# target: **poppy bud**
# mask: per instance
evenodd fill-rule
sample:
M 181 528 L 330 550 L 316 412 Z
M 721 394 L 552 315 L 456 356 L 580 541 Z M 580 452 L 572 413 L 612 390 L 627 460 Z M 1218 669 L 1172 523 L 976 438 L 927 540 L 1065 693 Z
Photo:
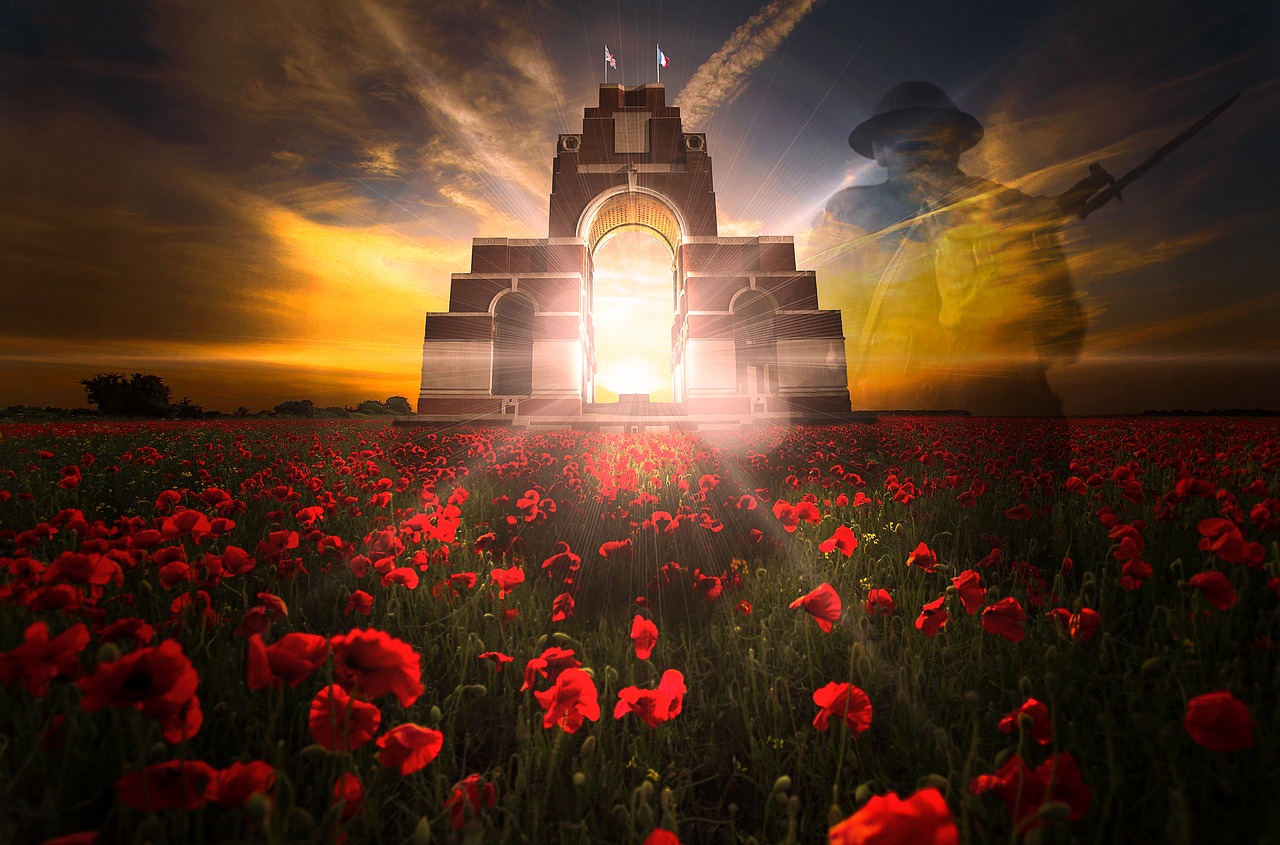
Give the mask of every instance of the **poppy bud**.
M 641 803 L 646 805 L 650 803 L 654 796 L 654 788 L 652 782 L 646 779 L 633 792 L 633 797 Z
M 314 743 L 305 747 L 299 752 L 299 756 L 308 761 L 317 761 L 326 759 L 328 752 L 322 745 Z
M 427 845 L 432 841 L 431 826 L 426 816 L 422 816 L 415 828 L 411 841 L 415 845 Z
M 1056 673 L 1051 671 L 1044 674 L 1043 679 L 1045 687 L 1051 698 L 1057 697 L 1061 687 L 1061 677 Z
M 917 789 L 922 789 L 928 787 L 932 787 L 945 794 L 949 790 L 950 784 L 949 780 L 945 777 L 936 773 L 930 773 L 919 780 Z
M 119 648 L 113 641 L 102 645 L 98 650 L 95 661 L 99 664 L 118 661 L 121 657 L 121 653 Z
M 643 829 L 649 829 L 656 826 L 654 815 L 651 805 L 647 803 L 641 803 L 637 808 L 635 812 L 635 818 L 639 827 Z
M 580 750 L 580 755 L 585 759 L 589 759 L 596 747 L 596 737 L 593 735 L 586 738 Z
M 1069 818 L 1071 811 L 1070 806 L 1064 802 L 1058 801 L 1048 801 L 1041 805 L 1037 813 L 1040 818 L 1050 822 L 1061 821 L 1065 821 Z
M 572 783 L 575 788 L 581 788 L 585 785 L 587 780 L 585 774 L 580 771 L 575 771 L 572 776 Z
M 1145 675 L 1151 675 L 1158 671 L 1162 668 L 1164 661 L 1162 657 L 1157 656 L 1148 658 L 1144 661 L 1140 668 L 1140 672 Z
M 771 792 L 776 796 L 784 795 L 790 791 L 792 784 L 791 778 L 787 775 L 781 775 L 776 779 Z
M 244 809 L 248 817 L 260 823 L 264 821 L 270 814 L 271 810 L 271 799 L 267 796 L 260 792 L 255 792 L 249 796 L 244 805 Z
M 435 725 L 439 724 L 442 719 L 442 711 L 438 706 L 433 705 L 428 712 L 428 719 L 430 724 Z
M 148 755 L 150 759 L 159 761 L 166 759 L 170 756 L 170 752 L 168 746 L 163 742 L 158 741 L 149 748 Z
M 1031 697 L 1033 689 L 1032 681 L 1025 675 L 1020 677 L 1018 683 L 1021 694 L 1025 697 Z
M 871 786 L 872 782 L 868 781 L 858 785 L 855 790 L 855 803 L 859 805 L 866 803 L 872 796 Z
M 972 714 L 976 716 L 978 714 L 982 704 L 980 695 L 975 690 L 969 690 L 964 693 L 963 698 L 966 705 L 970 710 Z
M 828 809 L 827 824 L 828 829 L 832 828 L 839 824 L 844 818 L 844 814 L 838 804 L 831 804 Z
M 485 697 L 488 693 L 488 688 L 482 684 L 469 684 L 462 687 L 462 692 L 474 694 L 478 697 Z

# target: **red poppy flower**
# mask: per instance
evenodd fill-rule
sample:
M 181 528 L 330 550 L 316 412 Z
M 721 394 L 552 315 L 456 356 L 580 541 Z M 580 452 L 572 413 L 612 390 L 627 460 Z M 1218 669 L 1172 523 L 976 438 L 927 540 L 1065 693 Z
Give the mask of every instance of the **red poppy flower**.
M 602 544 L 599 550 L 599 555 L 609 561 L 620 560 L 631 560 L 634 556 L 634 548 L 632 538 L 628 538 L 620 541 L 608 541 Z
M 789 607 L 793 609 L 801 607 L 813 616 L 819 627 L 824 632 L 830 632 L 835 622 L 839 620 L 842 612 L 841 600 L 838 594 L 830 584 L 825 582 L 817 588 L 792 602 Z
M 906 561 L 906 567 L 914 566 L 919 568 L 928 573 L 936 572 L 937 567 L 939 563 L 936 553 L 932 550 L 922 541 L 921 541 L 916 548 L 908 557 Z
M 478 659 L 486 659 L 492 661 L 497 671 L 501 672 L 504 664 L 509 663 L 514 661 L 514 657 L 497 651 L 487 651 L 478 655 Z
M 6 653 L 0 654 L 0 682 L 7 683 L 21 682 L 32 696 L 41 697 L 46 694 L 50 682 L 59 677 L 75 677 L 80 671 L 79 656 L 89 643 L 90 637 L 87 627 L 82 623 L 77 623 L 51 639 L 45 622 L 39 621 L 29 626 L 24 633 L 24 643 Z
M 1224 561 L 1249 566 L 1253 568 L 1260 568 L 1265 556 L 1265 551 L 1259 543 L 1245 541 L 1238 526 L 1229 520 L 1221 518 L 1210 518 L 1199 521 L 1197 527 L 1202 537 L 1197 546 L 1202 550 L 1211 551 Z
M 545 711 L 543 722 L 544 728 L 558 726 L 567 733 L 574 733 L 586 719 L 598 721 L 600 713 L 598 695 L 590 675 L 578 668 L 569 668 L 559 673 L 552 688 L 544 692 L 535 692 L 536 698 Z
M 740 615 L 747 616 L 751 614 L 753 610 L 751 603 L 745 600 L 740 600 L 735 607 L 735 609 Z
M 562 580 L 566 583 L 572 583 L 573 575 L 580 567 L 581 559 L 578 555 L 572 553 L 568 544 L 560 540 L 555 547 L 555 554 L 542 562 L 542 568 L 546 570 L 549 578 Z
M 519 566 L 514 566 L 506 569 L 492 569 L 491 574 L 492 581 L 499 586 L 499 600 L 504 598 L 525 580 L 525 574 L 523 568 Z
M 552 607 L 553 614 L 551 618 L 553 622 L 563 621 L 573 616 L 575 611 L 575 602 L 572 596 L 568 592 L 557 595 L 553 600 Z
M 615 720 L 629 713 L 636 713 L 648 726 L 653 727 L 672 718 L 681 712 L 684 695 L 687 691 L 682 673 L 673 669 L 668 669 L 663 674 L 656 690 L 641 689 L 631 685 L 618 691 L 619 700 L 613 713 Z
M 1031 508 L 1027 504 L 1023 503 L 1004 511 L 1006 517 L 1015 520 L 1030 520 L 1033 515 Z
M 295 632 L 286 634 L 277 642 L 267 647 L 259 634 L 253 634 L 248 641 L 248 673 L 247 686 L 253 691 L 269 686 L 297 686 L 325 661 L 328 655 L 328 642 L 323 636 Z
M 655 623 L 638 614 L 634 616 L 630 637 L 634 645 L 636 657 L 641 660 L 648 660 L 658 638 L 658 630 Z
M 232 576 L 246 574 L 256 568 L 256 560 L 250 557 L 246 551 L 236 546 L 228 546 L 221 555 L 221 562 L 224 574 Z
M 1247 707 L 1230 692 L 1223 690 L 1199 695 L 1189 700 L 1183 726 L 1193 740 L 1204 747 L 1214 751 L 1229 752 L 1244 750 L 1254 746 L 1252 719 Z
M 132 808 L 150 813 L 156 813 L 173 808 L 193 810 L 205 803 L 208 787 L 216 771 L 206 763 L 196 760 L 186 761 L 174 760 L 160 763 L 126 774 L 117 781 L 116 790 L 121 801 Z
M 1028 698 L 1023 704 L 1013 711 L 1005 715 L 998 724 L 998 729 L 1005 734 L 1010 734 L 1017 730 L 1020 717 L 1024 715 L 1030 720 L 1029 737 L 1040 745 L 1048 745 L 1052 740 L 1052 729 L 1048 707 L 1043 703 L 1033 698 Z
M 321 689 L 311 702 L 308 722 L 311 733 L 317 743 L 331 751 L 350 751 L 367 743 L 376 731 L 381 719 L 381 712 L 376 706 L 350 697 L 340 685 L 332 684 Z
M 1070 492 L 1083 495 L 1088 493 L 1090 489 L 1085 481 L 1077 476 L 1070 476 L 1064 484 L 1062 488 Z
M 984 610 L 981 619 L 982 628 L 988 633 L 997 635 L 1015 643 L 1024 639 L 1026 635 L 1024 625 L 1026 616 L 1019 602 L 1013 597 L 1006 597 Z
M 993 775 L 978 775 L 970 782 L 969 791 L 977 796 L 991 790 L 1006 802 L 1014 828 L 1037 827 L 1043 822 L 1028 822 L 1046 801 L 1056 800 L 1068 804 L 1070 819 L 1077 820 L 1086 813 L 1091 802 L 1092 791 L 1083 781 L 1077 764 L 1070 752 L 1052 756 L 1031 772 L 1021 756 L 1015 754 Z
M 835 531 L 831 537 L 819 544 L 819 551 L 824 554 L 829 553 L 837 549 L 847 557 L 852 555 L 858 544 L 857 537 L 852 530 L 845 525 L 841 525 Z
M 344 684 L 349 684 L 362 695 L 373 698 L 388 692 L 394 693 L 403 707 L 408 707 L 420 696 L 424 689 L 421 683 L 421 657 L 409 644 L 380 631 L 354 629 L 346 635 L 334 636 L 329 640 L 334 652 L 338 680 Z
M 160 529 L 162 536 L 167 540 L 175 540 L 184 537 L 189 537 L 194 542 L 198 544 L 211 533 L 211 526 L 209 520 L 201 511 L 186 509 L 177 512 L 164 520 Z
M 940 628 L 946 625 L 949 617 L 948 613 L 943 606 L 946 597 L 945 594 L 937 599 L 924 605 L 920 614 L 915 622 L 915 627 L 929 637 L 934 637 Z
M 277 557 L 283 555 L 287 550 L 297 549 L 299 542 L 298 532 L 290 530 L 271 531 L 266 538 L 258 543 L 257 552 L 265 557 Z
M 477 818 L 485 807 L 496 807 L 496 793 L 494 785 L 478 774 L 473 774 L 454 785 L 451 796 L 445 804 L 450 814 L 451 825 L 456 831 L 465 828 L 467 818 Z
M 358 612 L 366 616 L 371 614 L 373 602 L 373 596 L 362 590 L 355 590 L 352 593 L 343 612 L 344 617 L 349 615 L 354 612 Z
M 1237 600 L 1237 595 L 1229 579 L 1221 572 L 1211 570 L 1195 574 L 1189 580 L 1190 586 L 1198 590 L 1209 604 L 1221 611 L 1225 611 L 1234 605 Z
M 889 591 L 881 588 L 877 588 L 870 591 L 864 603 L 864 612 L 869 615 L 890 615 L 894 607 L 894 601 Z
M 981 578 L 975 570 L 970 569 L 963 572 L 957 577 L 952 579 L 952 583 L 955 587 L 966 611 L 969 615 L 973 615 L 981 606 L 985 598 L 986 589 L 981 586 Z
M 109 556 L 102 554 L 64 551 L 41 574 L 41 583 L 50 584 L 67 582 L 87 584 L 94 588 L 100 588 L 110 583 L 122 584 L 123 573 L 119 564 Z
M 855 735 L 868 729 L 872 720 L 872 706 L 869 698 L 863 690 L 849 683 L 831 682 L 813 693 L 813 701 L 820 709 L 813 722 L 814 727 L 821 731 L 827 731 L 830 717 L 842 718 Z
M 829 845 L 930 845 L 959 845 L 958 828 L 943 796 L 937 789 L 929 787 L 918 791 L 901 800 L 894 792 L 872 797 L 855 813 L 828 831 Z
M 246 763 L 235 763 L 225 769 L 215 772 L 208 788 L 207 795 L 208 800 L 228 808 L 241 807 L 253 793 L 266 793 L 270 790 L 274 780 L 274 767 L 263 761 L 253 761 Z
M 198 675 L 177 640 L 166 640 L 158 646 L 141 648 L 116 661 L 100 664 L 92 675 L 79 681 L 83 696 L 80 704 L 87 713 L 109 706 L 134 707 L 161 724 L 164 739 L 172 745 L 197 734 L 203 718 L 195 692 L 199 681 Z
M 1070 616 L 1067 628 L 1069 634 L 1074 640 L 1085 641 L 1091 638 L 1100 626 L 1101 622 L 1100 614 L 1089 608 L 1082 608 L 1079 612 Z
M 343 809 L 341 813 L 341 821 L 345 823 L 361 813 L 364 796 L 364 790 L 362 784 L 354 774 L 344 772 L 335 782 L 332 793 L 334 803 L 343 802 Z
M 398 768 L 403 777 L 423 768 L 436 758 L 443 745 L 443 734 L 436 730 L 409 723 L 393 728 L 377 739 L 376 745 L 380 748 L 379 761 L 382 766 L 390 768 Z
M 681 845 L 676 835 L 670 831 L 663 828 L 655 828 L 644 841 L 641 845 Z
M 520 691 L 531 689 L 537 677 L 548 678 L 553 684 L 561 672 L 567 669 L 580 667 L 581 663 L 573 656 L 575 651 L 552 646 L 544 650 L 539 657 L 531 659 L 526 665 L 524 672 L 524 682 Z

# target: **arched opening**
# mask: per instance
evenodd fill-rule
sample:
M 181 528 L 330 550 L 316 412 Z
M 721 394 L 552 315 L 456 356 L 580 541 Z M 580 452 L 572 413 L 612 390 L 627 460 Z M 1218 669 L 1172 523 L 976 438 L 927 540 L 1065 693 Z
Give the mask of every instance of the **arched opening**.
M 617 226 L 601 237 L 593 255 L 592 307 L 596 366 L 594 400 L 600 403 L 617 402 L 620 394 L 648 394 L 652 402 L 669 402 L 673 400 L 671 368 L 674 274 L 673 256 L 666 245 L 651 228 L 637 225 Z
M 775 299 L 768 292 L 752 289 L 738 292 L 732 300 L 731 309 L 733 315 L 736 373 L 739 393 L 758 396 L 777 393 L 777 366 L 775 321 L 777 308 Z
M 493 305 L 493 355 L 491 393 L 495 395 L 529 395 L 532 391 L 533 357 L 533 320 L 535 304 L 531 297 L 514 292 L 501 295 Z

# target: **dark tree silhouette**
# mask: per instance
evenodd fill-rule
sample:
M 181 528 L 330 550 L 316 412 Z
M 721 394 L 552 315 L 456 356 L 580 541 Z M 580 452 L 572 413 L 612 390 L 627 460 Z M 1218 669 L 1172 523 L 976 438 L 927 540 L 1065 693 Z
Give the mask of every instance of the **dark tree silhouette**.
M 112 415 L 164 417 L 170 414 L 169 398 L 171 391 L 158 375 L 135 373 L 130 377 L 117 373 L 103 373 L 79 382 L 85 387 L 88 403 L 97 406 L 102 413 Z
M 385 406 L 391 413 L 399 415 L 412 415 L 414 411 L 406 397 L 397 395 L 387 398 L 385 402 Z
M 278 404 L 274 408 L 275 413 L 282 416 L 305 417 L 315 417 L 315 408 L 312 400 L 291 400 Z

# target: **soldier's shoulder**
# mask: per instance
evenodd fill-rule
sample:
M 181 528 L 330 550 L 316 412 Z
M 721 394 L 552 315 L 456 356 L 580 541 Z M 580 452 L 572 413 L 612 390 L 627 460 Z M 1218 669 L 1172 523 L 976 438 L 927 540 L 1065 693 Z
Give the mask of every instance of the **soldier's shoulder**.
M 902 219 L 902 202 L 897 193 L 883 184 L 853 186 L 842 189 L 830 197 L 825 208 L 826 215 L 834 220 L 872 232 L 891 226 Z

